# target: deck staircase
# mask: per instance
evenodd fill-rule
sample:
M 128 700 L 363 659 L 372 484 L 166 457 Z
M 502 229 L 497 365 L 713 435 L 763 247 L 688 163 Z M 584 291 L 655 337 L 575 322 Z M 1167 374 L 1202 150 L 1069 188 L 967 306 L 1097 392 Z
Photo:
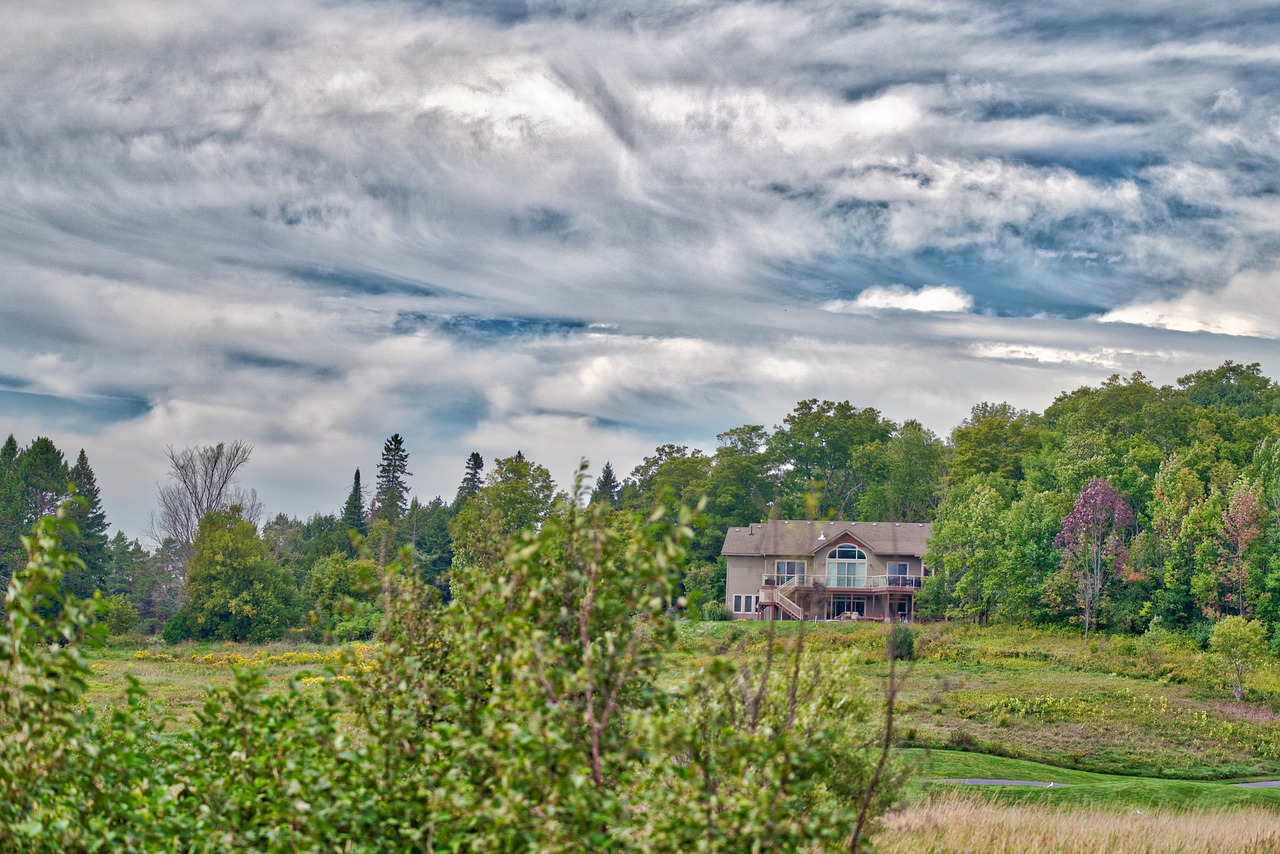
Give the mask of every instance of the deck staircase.
M 792 577 L 774 590 L 775 597 L 774 601 L 780 608 L 794 619 L 799 620 L 804 620 L 804 610 L 787 595 L 796 589 L 798 582 L 797 577 Z

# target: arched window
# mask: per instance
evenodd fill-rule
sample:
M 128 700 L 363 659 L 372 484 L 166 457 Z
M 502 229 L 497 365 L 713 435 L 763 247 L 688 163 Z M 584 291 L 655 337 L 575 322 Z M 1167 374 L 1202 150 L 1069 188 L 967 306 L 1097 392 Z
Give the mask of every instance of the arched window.
M 866 587 L 866 579 L 867 557 L 863 551 L 850 544 L 844 544 L 831 549 L 827 556 L 827 585 L 837 587 Z

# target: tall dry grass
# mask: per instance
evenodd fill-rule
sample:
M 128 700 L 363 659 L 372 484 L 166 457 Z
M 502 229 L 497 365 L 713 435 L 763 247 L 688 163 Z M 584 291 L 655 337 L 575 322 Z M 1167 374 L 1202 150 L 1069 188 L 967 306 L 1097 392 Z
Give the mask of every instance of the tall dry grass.
M 1110 811 L 1098 808 L 1063 809 L 1041 805 L 998 804 L 970 794 L 951 793 L 929 802 L 919 802 L 888 818 L 875 838 L 874 850 L 880 854 L 942 854 L 946 852 L 994 852 L 1000 854 L 1149 854 L 1176 852 L 1200 854 L 1273 854 L 1280 851 L 1280 814 L 1257 808 L 1202 811 L 1145 810 Z

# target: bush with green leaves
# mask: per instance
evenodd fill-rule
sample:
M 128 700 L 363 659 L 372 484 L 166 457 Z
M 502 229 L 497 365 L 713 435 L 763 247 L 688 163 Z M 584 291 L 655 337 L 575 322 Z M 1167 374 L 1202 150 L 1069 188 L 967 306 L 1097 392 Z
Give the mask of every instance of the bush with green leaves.
M 136 629 L 139 623 L 140 616 L 138 610 L 126 596 L 119 594 L 103 598 L 100 607 L 101 618 L 112 636 L 123 635 Z
M 915 631 L 905 623 L 893 623 L 886 637 L 886 652 L 892 659 L 912 661 L 915 656 Z
M 705 603 L 700 606 L 699 613 L 700 618 L 704 621 L 726 621 L 730 619 L 731 615 L 728 606 L 723 602 L 715 601 Z
M 57 548 L 58 521 L 44 520 L 30 540 L 28 567 L 10 583 L 0 663 L 0 849 L 19 851 L 112 850 L 416 851 L 745 850 L 837 850 L 865 837 L 869 819 L 891 804 L 900 781 L 883 762 L 890 735 L 871 722 L 848 655 L 805 655 L 802 641 L 768 646 L 762 662 L 744 669 L 717 658 L 671 693 L 656 678 L 675 629 L 670 612 L 690 530 L 687 510 L 623 525 L 601 508 L 570 501 L 515 545 L 501 571 L 466 579 L 472 598 L 445 603 L 412 572 L 392 567 L 382 578 L 379 607 L 386 616 L 375 653 L 352 649 L 339 672 L 273 693 L 259 670 L 235 669 L 233 684 L 210 692 L 195 727 L 160 737 L 166 719 L 135 680 L 107 715 L 84 706 L 89 669 L 80 646 L 94 631 L 99 602 L 62 597 L 57 582 L 77 561 Z
M 1250 673 L 1259 667 L 1265 659 L 1267 651 L 1266 628 L 1262 622 L 1257 620 L 1247 620 L 1239 616 L 1230 616 L 1222 619 L 1215 625 L 1209 641 L 1209 648 L 1220 664 L 1226 683 L 1231 689 L 1237 701 L 1243 700 L 1246 679 Z

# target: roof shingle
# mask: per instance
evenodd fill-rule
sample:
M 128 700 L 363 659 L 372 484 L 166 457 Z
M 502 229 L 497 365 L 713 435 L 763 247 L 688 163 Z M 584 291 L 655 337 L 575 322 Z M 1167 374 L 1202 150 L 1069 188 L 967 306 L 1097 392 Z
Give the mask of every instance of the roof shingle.
M 873 553 L 879 555 L 923 556 L 930 531 L 929 523 L 852 522 L 845 521 L 773 521 L 731 528 L 727 532 L 721 555 L 811 555 L 847 532 Z

